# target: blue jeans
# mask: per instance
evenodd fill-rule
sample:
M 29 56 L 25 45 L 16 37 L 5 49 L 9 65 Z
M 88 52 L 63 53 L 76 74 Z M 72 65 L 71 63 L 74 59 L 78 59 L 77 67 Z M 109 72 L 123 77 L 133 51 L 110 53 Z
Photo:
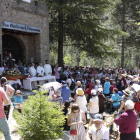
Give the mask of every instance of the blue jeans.
M 4 119 L 0 119 L 0 128 L 4 135 L 5 139 L 6 140 L 12 140 L 11 137 L 9 128 L 6 118 L 2 118 Z

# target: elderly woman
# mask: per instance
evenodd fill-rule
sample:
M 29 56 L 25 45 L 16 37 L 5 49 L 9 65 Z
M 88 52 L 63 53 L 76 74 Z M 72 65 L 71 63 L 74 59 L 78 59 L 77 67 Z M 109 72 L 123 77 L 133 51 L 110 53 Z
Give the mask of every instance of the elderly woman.
M 85 98 L 84 92 L 82 88 L 77 88 L 76 92 L 77 96 L 75 103 L 79 105 L 80 109 L 84 112 L 88 111 L 87 110 L 87 106 L 86 108 L 87 103 L 86 96 Z
M 91 92 L 92 97 L 89 102 L 89 110 L 91 118 L 94 118 L 94 115 L 98 113 L 99 113 L 99 102 L 96 90 L 94 89 L 92 89 Z
M 60 90 L 56 90 L 55 95 L 56 93 L 56 98 L 51 101 L 54 102 L 55 102 L 59 104 L 60 108 L 62 107 L 63 102 L 63 98 L 61 96 L 61 91 Z
M 68 115 L 68 119 L 67 117 L 68 124 L 70 127 L 70 136 L 75 140 L 85 140 L 85 131 L 84 124 L 86 124 L 86 120 L 85 113 L 79 109 L 81 108 L 76 104 L 72 104 L 71 109 L 71 111 Z
M 22 109 L 22 103 L 24 100 L 23 101 L 23 96 L 21 95 L 21 91 L 19 90 L 16 91 L 15 102 L 15 108 L 22 111 L 20 112 L 23 114 L 22 112 L 23 107 Z
M 119 112 L 121 112 L 123 108 L 126 101 L 130 99 L 130 91 L 127 87 L 127 89 L 123 90 L 124 97 L 120 107 Z

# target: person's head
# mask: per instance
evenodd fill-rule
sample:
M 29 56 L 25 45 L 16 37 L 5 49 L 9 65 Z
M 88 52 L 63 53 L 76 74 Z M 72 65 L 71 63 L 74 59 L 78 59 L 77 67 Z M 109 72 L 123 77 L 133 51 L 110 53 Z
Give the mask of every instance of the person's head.
M 113 93 L 118 93 L 118 89 L 117 88 L 113 88 Z
M 71 109 L 71 113 L 75 113 L 73 114 L 78 113 L 79 113 L 80 109 L 78 104 L 72 104 Z
M 67 85 L 65 81 L 62 81 L 61 83 L 62 87 L 66 86 Z
M 132 92 L 131 94 L 133 99 L 134 98 L 138 95 L 137 94 L 136 92 Z
M 16 91 L 17 96 L 19 96 L 20 98 L 21 92 L 20 90 L 19 90 Z
M 127 89 L 123 90 L 123 94 L 127 97 L 131 96 L 130 95 L 130 91 L 127 87 Z
M 91 92 L 92 97 L 95 97 L 97 94 L 95 89 L 92 89 Z
M 57 96 L 61 96 L 61 92 L 58 88 L 58 91 L 57 89 L 55 93 Z
M 76 84 L 77 87 L 81 86 L 81 82 L 79 81 L 77 81 Z
M 134 83 L 138 83 L 138 78 L 136 78 L 132 81 L 134 81 Z
M 84 94 L 84 92 L 82 88 L 77 88 L 76 93 L 78 96 L 83 96 Z
M 49 65 L 49 61 L 48 60 L 45 61 L 47 65 L 48 63 Z
M 0 82 L 2 87 L 4 87 L 7 82 L 7 78 L 5 77 L 1 77 L 1 78 Z
M 102 94 L 103 92 L 103 88 L 98 88 L 98 94 Z
M 67 99 L 64 104 L 64 105 L 67 110 L 70 106 L 70 103 Z
M 96 84 L 100 85 L 98 84 L 100 84 L 100 80 L 95 80 Z
M 134 105 L 133 101 L 129 100 L 128 99 L 125 103 L 125 111 L 129 110 L 133 110 L 134 109 Z
M 94 123 L 97 130 L 101 129 L 103 122 L 103 118 L 101 114 L 96 114 L 94 117 Z
M 109 77 L 107 77 L 106 76 L 105 81 L 109 81 Z
M 31 63 L 31 67 L 34 67 L 34 63 Z
M 12 54 L 9 52 L 8 54 L 10 58 Z
M 39 63 L 39 66 L 42 66 L 42 63 Z

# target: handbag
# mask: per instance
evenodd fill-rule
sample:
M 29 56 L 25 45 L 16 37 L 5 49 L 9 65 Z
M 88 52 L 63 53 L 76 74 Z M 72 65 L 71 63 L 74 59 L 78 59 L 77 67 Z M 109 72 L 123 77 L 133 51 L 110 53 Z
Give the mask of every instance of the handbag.
M 70 130 L 70 135 L 77 135 L 77 130 Z

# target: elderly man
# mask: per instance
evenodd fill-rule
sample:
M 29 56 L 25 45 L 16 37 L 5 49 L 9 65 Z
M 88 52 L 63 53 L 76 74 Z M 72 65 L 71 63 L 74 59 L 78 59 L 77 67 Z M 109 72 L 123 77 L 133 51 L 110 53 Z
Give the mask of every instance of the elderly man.
M 127 100 L 125 104 L 125 112 L 120 115 L 119 117 L 114 120 L 114 121 L 118 126 L 119 124 L 119 131 L 121 132 L 120 136 L 120 140 L 134 140 L 136 139 L 136 135 L 137 119 L 137 115 L 135 111 L 133 111 L 134 107 L 134 103 L 130 100 Z
M 92 140 L 105 140 L 109 140 L 109 129 L 104 126 L 103 123 L 103 118 L 101 114 L 96 114 L 94 117 L 94 123 L 90 128 L 86 137 L 86 140 L 91 140 L 90 138 L 92 137 Z
M 46 63 L 44 66 L 45 75 L 48 76 L 52 74 L 52 69 L 51 65 L 50 65 L 48 60 L 45 61 Z

